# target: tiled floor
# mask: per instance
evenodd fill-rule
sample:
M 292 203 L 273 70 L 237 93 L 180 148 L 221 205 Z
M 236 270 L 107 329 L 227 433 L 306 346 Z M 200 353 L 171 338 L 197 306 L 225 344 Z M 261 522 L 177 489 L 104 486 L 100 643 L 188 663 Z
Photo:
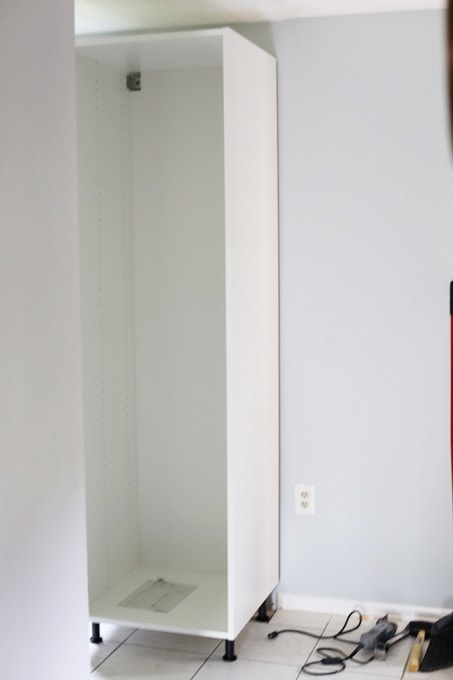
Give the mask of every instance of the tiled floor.
M 274 639 L 267 639 L 268 632 L 290 628 L 309 631 L 318 636 L 337 633 L 344 621 L 344 616 L 279 610 L 268 624 L 250 622 L 236 640 L 235 649 L 238 659 L 230 663 L 223 661 L 224 643 L 211 639 L 120 628 L 105 624 L 101 624 L 101 632 L 104 642 L 99 645 L 90 644 L 92 673 L 90 677 L 94 680 L 110 679 L 121 680 L 301 680 L 310 677 L 300 670 L 306 662 L 320 658 L 316 651 L 318 646 L 327 646 L 345 650 L 348 654 L 354 649 L 353 645 L 335 640 L 322 641 L 295 633 L 282 634 Z M 406 671 L 406 664 L 413 639 L 407 638 L 398 643 L 389 651 L 385 660 L 374 660 L 364 666 L 348 660 L 345 670 L 336 676 L 346 680 L 399 680 L 403 677 L 408 680 L 415 675 Z M 421 676 L 434 680 L 453 680 L 453 667 Z M 366 620 L 358 631 L 348 634 L 347 638 L 358 640 L 361 633 L 374 625 L 374 620 Z M 337 667 L 317 666 L 314 671 L 333 670 Z M 398 622 L 398 631 L 404 627 L 404 622 Z

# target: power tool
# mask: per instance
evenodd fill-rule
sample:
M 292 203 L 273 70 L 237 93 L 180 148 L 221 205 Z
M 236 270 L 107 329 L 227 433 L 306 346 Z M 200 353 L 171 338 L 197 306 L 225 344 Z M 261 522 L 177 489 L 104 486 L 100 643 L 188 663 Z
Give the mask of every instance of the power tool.
M 384 660 L 388 649 L 388 641 L 395 635 L 397 628 L 397 624 L 388 621 L 388 616 L 386 615 L 378 619 L 373 628 L 367 632 L 362 634 L 360 638 L 360 645 L 362 649 L 373 652 L 375 657 L 376 658 Z

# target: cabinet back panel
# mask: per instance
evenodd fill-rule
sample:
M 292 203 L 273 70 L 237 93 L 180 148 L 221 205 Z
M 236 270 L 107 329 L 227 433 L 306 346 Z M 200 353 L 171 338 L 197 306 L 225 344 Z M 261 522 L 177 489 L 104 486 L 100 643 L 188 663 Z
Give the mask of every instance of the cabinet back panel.
M 142 73 L 142 90 L 131 97 L 133 145 L 134 262 L 135 274 L 137 435 L 141 551 L 144 562 L 168 567 L 218 572 L 226 570 L 226 428 L 225 267 L 223 167 L 223 106 L 221 69 L 208 69 Z
M 135 387 L 132 248 L 130 178 L 130 122 L 129 99 L 123 75 L 110 67 L 104 66 L 84 57 L 77 57 L 78 109 L 79 199 L 81 265 L 84 405 L 90 598 L 97 597 L 137 565 L 138 537 L 135 435 Z

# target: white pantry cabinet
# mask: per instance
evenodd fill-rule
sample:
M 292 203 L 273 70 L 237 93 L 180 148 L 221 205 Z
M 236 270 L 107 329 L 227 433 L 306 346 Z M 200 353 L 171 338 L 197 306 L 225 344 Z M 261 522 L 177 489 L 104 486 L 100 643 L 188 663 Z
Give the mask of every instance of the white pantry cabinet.
M 77 78 L 83 357 L 90 608 L 92 622 L 113 622 L 135 627 L 215 637 L 232 641 L 278 583 L 278 248 L 277 213 L 276 70 L 275 59 L 228 28 L 201 31 L 80 39 L 77 48 Z

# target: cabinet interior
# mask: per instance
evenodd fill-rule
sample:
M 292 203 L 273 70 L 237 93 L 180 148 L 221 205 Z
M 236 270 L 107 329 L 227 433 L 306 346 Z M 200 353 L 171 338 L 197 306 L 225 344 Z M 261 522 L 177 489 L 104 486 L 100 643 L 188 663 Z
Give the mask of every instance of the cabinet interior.
M 225 276 L 224 143 L 222 51 L 220 37 L 206 40 L 157 40 L 149 44 L 86 44 L 77 50 L 80 224 L 84 395 L 89 571 L 91 617 L 146 627 L 224 636 L 227 626 L 227 510 Z M 193 586 L 192 591 L 177 608 L 167 612 L 150 612 L 120 604 L 135 590 L 149 581 Z M 141 91 L 129 91 L 125 85 L 128 72 L 141 71 Z

